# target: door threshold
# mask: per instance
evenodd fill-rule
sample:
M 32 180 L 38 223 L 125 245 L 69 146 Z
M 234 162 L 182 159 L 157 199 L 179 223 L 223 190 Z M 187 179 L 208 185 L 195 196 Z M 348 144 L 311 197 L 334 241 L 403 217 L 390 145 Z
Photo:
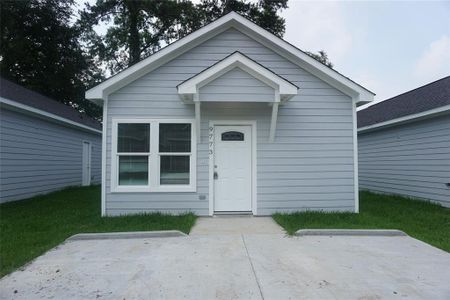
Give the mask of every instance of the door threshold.
M 254 214 L 250 211 L 220 211 L 218 212 L 214 212 L 213 217 L 252 217 L 253 215 Z

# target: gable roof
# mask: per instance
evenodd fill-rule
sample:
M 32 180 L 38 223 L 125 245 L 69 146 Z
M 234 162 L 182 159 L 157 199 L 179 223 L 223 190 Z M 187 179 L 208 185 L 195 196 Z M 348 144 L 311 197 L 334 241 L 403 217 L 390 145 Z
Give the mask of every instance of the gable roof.
M 199 73 L 184 81 L 177 86 L 178 92 L 184 101 L 193 100 L 192 96 L 199 93 L 199 89 L 214 80 L 220 77 L 233 69 L 238 68 L 249 74 L 253 77 L 261 81 L 276 90 L 279 96 L 278 101 L 282 100 L 285 101 L 298 93 L 298 88 L 296 85 L 285 79 L 238 51 L 235 52 L 227 56 Z M 275 96 L 273 101 L 276 101 Z
M 169 45 L 163 48 L 154 54 L 119 73 L 86 92 L 86 98 L 98 103 L 106 99 L 108 95 L 121 88 L 190 49 L 204 42 L 210 38 L 230 28 L 234 28 L 251 37 L 263 45 L 270 49 L 331 85 L 345 94 L 351 96 L 356 102 L 365 103 L 372 101 L 375 94 L 334 70 L 317 61 L 304 52 L 240 15 L 234 12 L 231 12 L 226 15 Z
M 358 128 L 362 128 L 398 119 L 403 117 L 415 115 L 450 105 L 450 76 L 444 78 L 407 92 L 373 105 L 365 109 L 358 111 L 357 116 L 358 124 Z
M 19 104 L 20 108 L 30 108 L 39 114 L 39 111 L 51 114 L 59 117 L 93 129 L 97 131 L 102 129 L 101 123 L 85 114 L 80 113 L 76 109 L 36 92 L 26 88 L 6 79 L 0 77 L 0 99 L 1 103 L 9 104 L 17 107 L 19 106 L 14 104 Z

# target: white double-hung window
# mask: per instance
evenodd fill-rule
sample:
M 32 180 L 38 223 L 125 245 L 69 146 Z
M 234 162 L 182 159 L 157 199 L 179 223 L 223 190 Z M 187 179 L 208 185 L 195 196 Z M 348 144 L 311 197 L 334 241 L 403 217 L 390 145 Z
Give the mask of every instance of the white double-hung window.
M 196 140 L 193 120 L 113 120 L 111 146 L 112 150 L 111 165 L 111 192 L 194 192 L 196 188 Z

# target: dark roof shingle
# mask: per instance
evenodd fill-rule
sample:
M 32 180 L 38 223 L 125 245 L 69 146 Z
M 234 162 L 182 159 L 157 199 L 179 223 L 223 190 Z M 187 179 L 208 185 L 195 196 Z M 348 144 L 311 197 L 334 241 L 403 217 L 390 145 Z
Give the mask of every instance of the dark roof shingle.
M 444 78 L 407 92 L 373 105 L 367 108 L 362 110 L 357 113 L 358 128 L 364 127 L 383 122 L 426 111 L 450 104 L 450 76 Z
M 43 95 L 28 89 L 10 81 L 0 77 L 0 96 L 6 99 L 41 110 L 78 123 L 98 130 L 102 129 L 101 123 L 85 114 L 80 113 L 74 108 Z

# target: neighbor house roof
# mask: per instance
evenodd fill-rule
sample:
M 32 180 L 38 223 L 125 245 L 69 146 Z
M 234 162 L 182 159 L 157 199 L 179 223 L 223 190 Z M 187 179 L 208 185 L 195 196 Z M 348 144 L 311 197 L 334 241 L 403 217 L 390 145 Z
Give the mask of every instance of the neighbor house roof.
M 102 127 L 101 123 L 85 114 L 79 112 L 74 108 L 43 95 L 0 77 L 0 103 L 4 104 L 50 117 L 54 119 L 62 119 L 59 121 L 68 121 L 65 123 L 73 123 L 81 127 L 85 127 L 93 129 L 96 131 L 100 131 Z
M 417 117 L 423 116 L 428 113 L 441 112 L 450 109 L 450 76 L 449 76 L 436 81 L 415 89 L 378 103 L 357 112 L 357 117 L 359 130 L 363 129 L 367 129 L 400 122 Z
M 323 64 L 289 43 L 278 37 L 235 12 L 230 12 L 224 16 L 167 46 L 145 59 L 126 69 L 91 89 L 86 92 L 86 98 L 98 103 L 102 103 L 112 93 L 183 53 L 204 42 L 210 38 L 230 28 L 233 28 L 251 37 L 266 47 L 283 56 L 287 59 L 339 90 L 345 94 L 350 96 L 359 104 L 369 102 L 373 100 L 374 93 L 365 88 L 331 68 Z

